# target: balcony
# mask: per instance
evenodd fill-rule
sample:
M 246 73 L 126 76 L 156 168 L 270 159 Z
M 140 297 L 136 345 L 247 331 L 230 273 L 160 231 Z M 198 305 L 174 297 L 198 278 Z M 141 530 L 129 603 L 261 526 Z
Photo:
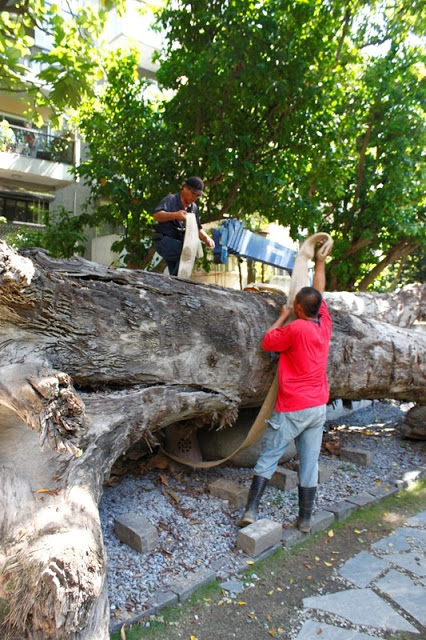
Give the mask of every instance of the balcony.
M 75 183 L 75 179 L 70 170 L 76 164 L 76 142 L 68 138 L 46 133 L 39 130 L 9 124 L 12 134 L 9 143 L 2 148 L 6 149 L 0 152 L 0 182 L 8 181 L 22 185 L 26 183 L 56 190 Z

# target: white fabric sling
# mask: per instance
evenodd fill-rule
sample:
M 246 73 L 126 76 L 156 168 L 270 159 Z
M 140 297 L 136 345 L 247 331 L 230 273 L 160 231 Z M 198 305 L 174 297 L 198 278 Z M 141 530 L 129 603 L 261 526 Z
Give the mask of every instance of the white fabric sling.
M 188 212 L 186 219 L 184 241 L 178 269 L 178 277 L 185 278 L 190 278 L 196 258 L 203 254 L 201 244 L 198 234 L 198 228 L 195 213 Z

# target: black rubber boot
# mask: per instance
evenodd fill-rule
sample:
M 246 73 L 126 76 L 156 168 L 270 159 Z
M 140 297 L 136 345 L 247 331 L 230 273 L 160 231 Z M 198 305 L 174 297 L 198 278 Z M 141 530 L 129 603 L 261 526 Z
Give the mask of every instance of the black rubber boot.
M 240 528 L 247 526 L 256 521 L 259 503 L 269 479 L 264 477 L 255 475 L 253 478 L 249 493 L 245 512 L 238 524 Z
M 300 531 L 304 533 L 309 533 L 312 525 L 311 519 L 317 487 L 304 487 L 298 486 L 299 504 L 299 514 L 297 522 L 297 526 Z

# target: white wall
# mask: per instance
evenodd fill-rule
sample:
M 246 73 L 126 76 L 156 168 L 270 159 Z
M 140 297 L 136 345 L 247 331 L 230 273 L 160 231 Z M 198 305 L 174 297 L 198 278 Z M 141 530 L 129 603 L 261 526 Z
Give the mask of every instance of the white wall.
M 91 260 L 105 266 L 109 266 L 113 263 L 118 263 L 120 257 L 118 253 L 112 253 L 110 247 L 113 242 L 120 239 L 120 236 L 113 234 L 109 235 L 93 238 L 91 242 Z

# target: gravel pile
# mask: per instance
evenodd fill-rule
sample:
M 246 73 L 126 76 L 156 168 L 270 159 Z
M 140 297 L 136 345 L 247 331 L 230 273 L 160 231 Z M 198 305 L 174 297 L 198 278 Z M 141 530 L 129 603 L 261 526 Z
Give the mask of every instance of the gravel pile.
M 241 510 L 235 510 L 227 503 L 209 493 L 208 485 L 221 478 L 250 487 L 252 469 L 221 467 L 211 469 L 194 471 L 189 468 L 172 473 L 166 469 L 149 471 L 141 475 L 126 475 L 117 486 L 105 487 L 100 506 L 101 523 L 108 556 L 108 583 L 112 622 L 116 622 L 142 612 L 156 593 L 166 591 L 169 585 L 195 569 L 208 568 L 222 558 L 221 580 L 238 574 L 242 555 L 236 548 L 237 524 Z M 418 442 L 399 439 L 395 428 L 410 405 L 375 401 L 372 405 L 326 424 L 323 451 L 319 462 L 332 472 L 330 481 L 318 487 L 315 509 L 320 510 L 351 495 L 363 492 L 392 476 L 401 476 L 408 470 L 425 463 L 425 449 Z M 113 529 L 115 518 L 130 511 L 147 518 L 158 531 L 159 543 L 155 551 L 142 555 L 120 542 L 115 535 Z M 259 511 L 259 518 L 268 518 L 289 525 L 294 523 L 298 506 L 297 489 L 284 492 L 268 486 L 263 497 Z M 336 454 L 339 446 L 354 447 L 374 452 L 374 463 L 369 467 L 357 467 L 353 464 L 340 460 Z

